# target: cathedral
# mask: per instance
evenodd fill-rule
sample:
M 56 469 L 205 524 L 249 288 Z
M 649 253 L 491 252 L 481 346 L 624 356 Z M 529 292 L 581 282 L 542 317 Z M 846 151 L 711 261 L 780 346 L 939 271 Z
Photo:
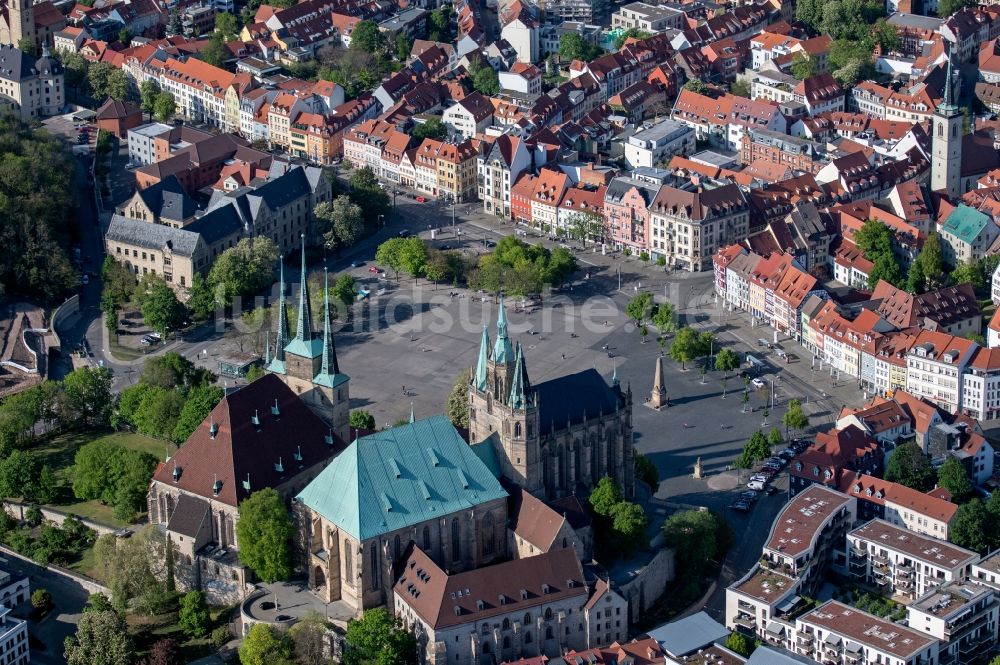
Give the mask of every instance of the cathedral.
M 594 368 L 532 385 L 529 379 L 522 347 L 512 342 L 508 334 L 506 312 L 501 297 L 495 341 L 491 343 L 488 330 L 484 327 L 478 359 L 472 372 L 469 387 L 469 441 L 476 447 L 489 447 L 496 460 L 502 477 L 542 499 L 554 499 L 577 494 L 586 495 L 604 475 L 611 477 L 622 489 L 628 499 L 634 495 L 634 453 L 632 443 L 632 397 L 630 388 L 623 390 L 614 376 L 610 387 Z

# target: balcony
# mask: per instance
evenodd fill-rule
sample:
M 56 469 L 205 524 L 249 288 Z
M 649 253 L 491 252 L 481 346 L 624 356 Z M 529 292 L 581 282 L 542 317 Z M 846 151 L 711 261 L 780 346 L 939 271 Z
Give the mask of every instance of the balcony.
M 752 631 L 756 630 L 756 618 L 740 615 L 735 619 L 734 623 L 739 626 L 743 627 Z
M 801 646 L 809 645 L 813 643 L 815 638 L 814 638 L 813 634 L 801 632 L 797 637 L 798 644 Z

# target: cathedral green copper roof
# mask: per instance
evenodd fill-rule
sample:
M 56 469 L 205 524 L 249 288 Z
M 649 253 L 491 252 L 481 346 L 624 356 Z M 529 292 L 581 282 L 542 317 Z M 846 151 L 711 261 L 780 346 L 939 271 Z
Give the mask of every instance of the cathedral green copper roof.
M 438 415 L 375 433 L 357 440 L 336 458 L 297 496 L 298 500 L 357 539 L 365 540 L 507 496 L 497 479 L 463 439 L 445 416 Z

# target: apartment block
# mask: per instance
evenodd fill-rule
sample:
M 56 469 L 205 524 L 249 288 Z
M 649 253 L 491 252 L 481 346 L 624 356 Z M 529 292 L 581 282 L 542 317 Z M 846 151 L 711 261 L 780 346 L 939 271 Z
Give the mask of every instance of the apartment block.
M 932 636 L 940 641 L 938 665 L 970 665 L 981 662 L 982 653 L 996 644 L 1000 609 L 996 589 L 965 580 L 946 584 L 928 591 L 907 607 L 907 623 L 909 627 Z
M 979 561 L 979 555 L 945 541 L 916 533 L 883 520 L 875 519 L 847 534 L 847 552 L 850 576 L 873 586 L 885 595 L 906 597 L 914 599 L 946 583 L 964 579 L 971 571 L 971 566 Z
M 727 627 L 740 630 L 762 638 L 777 631 L 770 624 L 796 609 L 802 595 L 812 595 L 821 583 L 828 566 L 841 571 L 846 569 L 846 557 L 840 548 L 844 537 L 853 522 L 857 507 L 856 499 L 830 488 L 814 485 L 789 501 L 774 521 L 760 561 L 750 572 L 727 589 L 725 617 Z M 778 625 L 783 631 L 787 623 Z
M 925 398 L 950 413 L 957 413 L 962 407 L 962 376 L 978 345 L 973 341 L 943 333 L 921 330 L 907 356 L 907 390 L 918 397 Z

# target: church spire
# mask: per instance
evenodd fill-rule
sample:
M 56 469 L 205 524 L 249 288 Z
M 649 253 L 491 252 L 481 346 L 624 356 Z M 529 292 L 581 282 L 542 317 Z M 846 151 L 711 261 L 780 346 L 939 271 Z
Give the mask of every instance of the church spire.
M 484 391 L 487 389 L 488 378 L 487 373 L 487 363 L 489 355 L 489 346 L 490 342 L 487 327 L 488 326 L 484 325 L 479 355 L 475 371 L 475 386 L 477 390 Z
M 513 351 L 507 331 L 508 326 L 503 296 L 501 295 L 499 299 L 499 310 L 497 322 L 497 339 L 494 347 L 493 360 L 497 364 L 510 362 L 513 356 Z
M 277 325 L 275 351 L 274 357 L 268 359 L 267 364 L 269 371 L 277 373 L 285 373 L 285 368 L 284 362 L 285 358 L 284 350 L 288 340 L 288 326 L 286 313 L 285 298 L 284 265 L 283 257 L 279 257 L 279 293 L 277 319 Z
M 270 330 L 267 329 L 265 339 L 265 354 L 264 363 L 265 367 L 269 365 L 271 361 L 270 336 Z
M 412 424 L 415 422 L 415 418 L 414 407 L 413 403 L 411 400 L 410 406 L 411 406 L 409 419 L 409 423 Z
M 339 374 L 339 368 L 334 344 L 332 335 L 329 302 L 329 289 L 328 272 L 324 267 L 324 317 L 323 346 L 321 372 L 323 374 Z
M 959 108 L 954 99 L 954 83 L 952 53 L 952 47 L 950 43 L 945 40 L 945 53 L 947 62 L 944 95 L 943 101 L 937 108 L 937 113 L 947 116 L 951 116 L 960 113 Z
M 617 375 L 616 359 L 615 361 L 614 359 L 613 364 L 612 386 L 616 386 L 619 385 L 619 381 Z
M 308 294 L 305 243 L 305 234 L 301 234 L 301 263 L 300 286 L 298 315 L 296 333 L 296 339 L 308 343 L 312 338 L 312 329 L 310 304 Z
M 519 343 L 516 350 L 516 358 L 513 378 L 511 384 L 511 389 L 508 402 L 511 407 L 515 409 L 524 409 L 526 405 L 524 378 L 524 369 L 522 349 Z

